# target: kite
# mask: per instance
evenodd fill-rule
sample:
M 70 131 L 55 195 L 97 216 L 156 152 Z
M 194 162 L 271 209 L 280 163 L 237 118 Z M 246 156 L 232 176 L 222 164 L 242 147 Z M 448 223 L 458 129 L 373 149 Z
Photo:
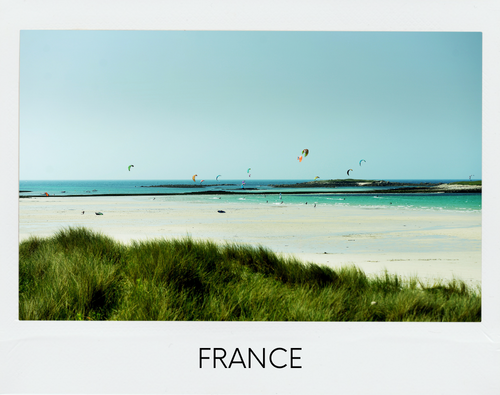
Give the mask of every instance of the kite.
M 353 171 L 353 169 L 349 169 L 348 171 L 347 169 L 347 174 L 349 177 L 349 172 L 352 171 Z
M 194 183 L 195 181 L 195 177 L 198 175 L 196 174 L 192 176 L 192 179 Z
M 362 160 L 360 160 L 359 164 L 361 167 L 361 162 L 366 162 L 363 158 Z
M 297 161 L 298 159 L 300 163 L 301 162 L 303 158 L 304 157 L 301 156 L 297 157 Z
M 309 152 L 309 149 L 305 149 L 302 151 L 302 155 L 303 153 L 306 158 Z
M 200 184 L 204 182 L 204 180 L 202 180 L 201 179 Z
M 216 181 L 218 181 L 218 178 L 222 175 L 219 175 L 216 177 Z
M 128 165 L 128 171 L 130 171 L 130 168 L 133 167 L 134 167 L 134 165 L 130 165 L 129 167 Z
M 313 179 L 315 180 L 321 177 L 317 176 Z

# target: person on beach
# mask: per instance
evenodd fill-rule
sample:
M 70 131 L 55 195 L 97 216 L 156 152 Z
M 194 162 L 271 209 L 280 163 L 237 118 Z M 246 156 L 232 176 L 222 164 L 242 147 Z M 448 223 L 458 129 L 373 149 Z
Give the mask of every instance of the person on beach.
M 86 212 L 82 211 L 82 215 Z

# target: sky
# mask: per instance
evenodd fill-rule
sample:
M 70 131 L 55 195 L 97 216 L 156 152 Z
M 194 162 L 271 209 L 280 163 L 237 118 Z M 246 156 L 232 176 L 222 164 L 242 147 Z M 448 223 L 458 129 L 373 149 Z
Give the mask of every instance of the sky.
M 482 33 L 361 32 L 153 31 L 31 31 L 21 31 L 20 52 L 20 180 L 68 180 L 129 179 L 190 180 L 194 173 L 207 180 L 221 174 L 225 180 L 246 177 L 248 167 L 254 179 L 334 179 L 341 178 L 374 179 L 469 179 L 482 179 Z M 296 159 L 306 147 L 310 154 L 300 162 Z M 353 168 L 349 178 L 345 172 Z

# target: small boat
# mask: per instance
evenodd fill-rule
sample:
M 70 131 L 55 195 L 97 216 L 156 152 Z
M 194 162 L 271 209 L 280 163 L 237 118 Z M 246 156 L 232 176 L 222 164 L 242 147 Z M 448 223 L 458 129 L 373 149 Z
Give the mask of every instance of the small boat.
M 103 213 L 101 212 L 95 212 L 96 215 L 103 215 Z

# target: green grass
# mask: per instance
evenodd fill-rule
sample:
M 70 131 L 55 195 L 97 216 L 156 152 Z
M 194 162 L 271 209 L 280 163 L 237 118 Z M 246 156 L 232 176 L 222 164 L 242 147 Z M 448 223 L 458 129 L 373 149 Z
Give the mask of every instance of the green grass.
M 314 264 L 306 264 L 294 259 L 284 259 L 266 248 L 229 244 L 221 246 L 211 242 L 194 241 L 190 238 L 134 242 L 129 245 L 119 243 L 110 238 L 83 228 L 67 228 L 48 238 L 33 237 L 19 244 L 19 319 L 24 320 L 120 320 L 291 321 L 420 321 L 477 322 L 481 320 L 481 290 L 469 288 L 460 280 L 425 284 L 416 278 L 406 281 L 389 273 L 376 277 L 368 277 L 356 267 L 346 267 L 338 270 Z
M 473 185 L 482 186 L 482 180 L 477 180 L 479 181 L 465 181 L 453 182 L 449 184 L 451 185 Z

